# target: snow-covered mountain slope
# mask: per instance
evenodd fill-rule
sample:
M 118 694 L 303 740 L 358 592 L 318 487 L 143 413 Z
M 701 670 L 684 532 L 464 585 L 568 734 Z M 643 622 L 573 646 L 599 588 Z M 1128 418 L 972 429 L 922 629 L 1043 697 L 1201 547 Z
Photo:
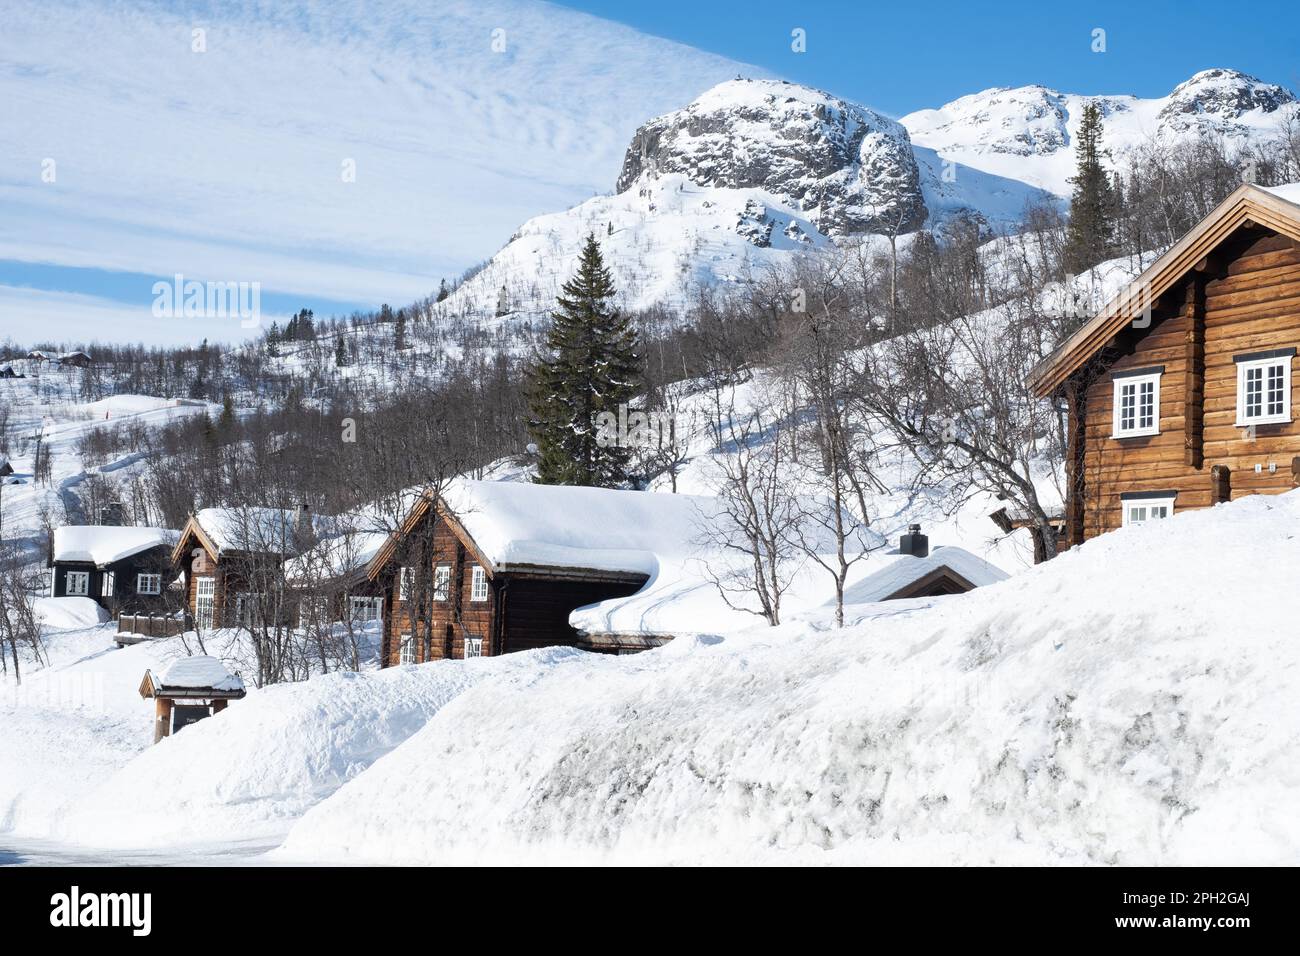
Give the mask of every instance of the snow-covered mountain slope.
M 900 119 L 915 144 L 989 174 L 1012 177 L 1063 196 L 1070 194 L 1068 179 L 1074 172 L 1073 139 L 1085 103 L 1095 102 L 1103 113 L 1104 145 L 1118 163 L 1131 148 L 1148 141 L 1180 142 L 1207 136 L 1223 137 L 1239 143 L 1274 136 L 1283 117 L 1296 109 L 1296 96 L 1285 88 L 1230 69 L 1210 69 L 1196 74 L 1164 97 L 1144 99 L 1129 95 L 1091 96 L 1061 92 L 1041 86 L 990 89 L 963 97 L 938 108 L 914 112 Z
M 1075 162 L 1071 141 L 1085 102 L 1096 101 L 1104 113 L 1105 143 L 1117 164 L 1128 151 L 1156 136 L 1171 143 L 1218 135 L 1240 144 L 1274 137 L 1297 100 L 1288 90 L 1231 70 L 1207 70 L 1160 98 L 1068 95 L 1039 86 L 984 91 L 895 121 L 828 93 L 781 81 L 736 79 L 714 87 L 684 107 L 641 125 L 629 144 L 612 195 L 596 197 L 566 211 L 528 220 L 486 267 L 453 295 L 446 308 L 458 314 L 492 318 L 502 309 L 530 319 L 545 315 L 575 265 L 581 241 L 590 231 L 598 235 L 626 307 L 681 306 L 693 286 L 741 281 L 802 249 L 927 228 L 941 231 L 955 215 L 971 215 L 997 230 L 1015 230 L 1029 203 L 1067 196 Z
M 914 149 L 903 126 L 870 110 L 818 90 L 780 81 L 738 79 L 717 85 L 683 108 L 645 123 L 631 139 L 612 195 L 596 197 L 564 212 L 537 217 L 525 223 L 485 268 L 456 291 L 445 307 L 454 314 L 495 317 L 502 306 L 512 314 L 535 318 L 549 312 L 561 284 L 572 275 L 583 238 L 590 232 L 598 236 L 626 308 L 681 307 L 697 286 L 743 281 L 797 251 L 825 244 L 938 228 L 958 212 L 971 212 L 992 225 L 1011 227 L 1041 191 L 1020 181 L 950 164 L 928 149 Z

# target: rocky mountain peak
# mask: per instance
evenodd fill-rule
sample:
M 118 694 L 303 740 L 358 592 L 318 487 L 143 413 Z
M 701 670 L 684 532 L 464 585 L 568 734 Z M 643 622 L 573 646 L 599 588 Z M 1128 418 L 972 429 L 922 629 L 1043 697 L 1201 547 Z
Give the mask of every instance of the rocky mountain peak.
M 914 230 L 925 220 L 926 210 L 921 191 L 919 169 L 905 128 L 873 111 L 820 91 L 787 82 L 738 79 L 713 87 L 684 108 L 649 121 L 635 132 L 615 188 L 623 194 L 644 177 L 680 173 L 699 186 L 761 189 L 806 211 L 811 221 L 826 235 Z

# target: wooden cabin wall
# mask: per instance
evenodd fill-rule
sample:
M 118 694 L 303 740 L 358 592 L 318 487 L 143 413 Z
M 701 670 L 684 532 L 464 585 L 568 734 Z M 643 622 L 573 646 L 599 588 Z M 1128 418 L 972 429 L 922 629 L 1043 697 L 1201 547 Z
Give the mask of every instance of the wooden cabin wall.
M 464 653 L 464 627 L 472 636 L 484 638 L 483 654 L 490 654 L 496 590 L 496 583 L 488 576 L 488 601 L 471 601 L 472 575 L 476 560 L 443 518 L 434 519 L 428 554 L 418 553 L 425 543 L 423 533 L 418 530 L 406 539 L 393 558 L 389 598 L 386 602 L 385 635 L 385 664 L 399 664 L 402 636 L 414 633 L 416 640 L 416 663 L 444 659 L 461 659 Z M 448 601 L 432 601 L 430 617 L 432 635 L 427 647 L 423 639 L 426 629 L 423 621 L 417 621 L 413 602 L 398 600 L 398 567 L 412 567 L 422 563 L 424 572 L 431 576 L 435 567 L 445 564 L 451 566 L 451 585 Z
M 511 577 L 506 587 L 502 636 L 503 652 L 512 652 L 557 645 L 571 646 L 578 643 L 578 634 L 569 624 L 570 613 L 577 608 L 615 597 L 630 595 L 641 589 L 643 583 L 622 581 L 569 581 L 538 577 Z
M 1231 469 L 1231 498 L 1257 493 L 1279 493 L 1293 489 L 1292 459 L 1300 454 L 1300 422 L 1258 426 L 1253 440 L 1235 423 L 1237 388 L 1235 354 L 1300 345 L 1300 250 L 1292 240 L 1275 234 L 1240 243 L 1230 254 L 1224 274 L 1203 280 L 1203 340 L 1194 324 L 1195 288 L 1189 299 L 1186 287 L 1196 280 L 1188 279 L 1172 296 L 1174 303 L 1164 315 L 1157 314 L 1149 331 L 1132 330 L 1130 343 L 1120 343 L 1123 354 L 1087 387 L 1084 438 L 1084 533 L 1087 538 L 1122 525 L 1122 492 L 1177 490 L 1175 512 L 1213 505 L 1211 469 L 1220 464 Z M 1160 391 L 1160 435 L 1116 440 L 1111 437 L 1113 400 L 1112 371 L 1164 365 Z M 1298 367 L 1292 381 L 1292 419 L 1300 419 L 1300 371 Z M 1203 382 L 1195 374 L 1197 349 L 1203 349 Z

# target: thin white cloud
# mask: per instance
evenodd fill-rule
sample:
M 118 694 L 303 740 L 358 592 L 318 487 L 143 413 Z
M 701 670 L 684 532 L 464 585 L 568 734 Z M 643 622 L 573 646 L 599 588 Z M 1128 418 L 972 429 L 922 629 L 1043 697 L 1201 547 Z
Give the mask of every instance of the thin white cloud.
M 0 42 L 0 102 L 5 103 L 0 159 L 0 258 L 165 274 L 180 271 L 217 279 L 255 277 L 267 288 L 364 301 L 400 299 L 493 254 L 521 221 L 611 189 L 631 132 L 648 117 L 680 106 L 714 83 L 751 68 L 560 7 L 518 0 L 428 3 L 416 0 L 330 5 L 301 2 L 201 4 L 194 15 L 141 0 L 120 4 L 7 0 Z M 41 180 L 45 159 L 54 159 L 55 182 Z M 355 162 L 355 182 L 343 181 L 347 160 Z M 207 51 L 192 52 L 196 29 Z

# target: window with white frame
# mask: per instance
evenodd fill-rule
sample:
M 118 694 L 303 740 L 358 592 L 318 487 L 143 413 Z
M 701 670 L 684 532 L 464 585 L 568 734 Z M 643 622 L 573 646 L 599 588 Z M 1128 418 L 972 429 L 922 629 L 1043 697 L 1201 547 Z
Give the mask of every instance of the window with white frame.
M 298 609 L 298 622 L 299 628 L 307 628 L 311 626 L 329 623 L 329 600 L 326 596 L 314 595 L 305 597 L 300 601 Z
M 464 643 L 463 658 L 468 659 L 475 658 L 483 656 L 483 639 L 480 637 L 475 637 L 466 635 L 464 639 Z
M 266 595 L 256 592 L 237 592 L 235 606 L 235 624 L 239 626 L 251 627 L 263 624 L 263 602 Z
M 89 572 L 81 571 L 67 571 L 65 578 L 65 593 L 69 596 L 89 596 Z
M 350 619 L 355 622 L 372 622 L 382 620 L 382 598 L 374 596 L 349 596 Z
M 450 597 L 451 565 L 440 565 L 435 567 L 434 575 L 433 600 L 438 601 L 448 601 Z
M 195 624 L 200 629 L 210 629 L 214 626 L 215 592 L 215 578 L 210 576 L 200 576 L 195 579 Z
M 405 634 L 400 637 L 399 663 L 404 665 L 416 663 L 415 648 L 415 642 L 413 634 Z
M 408 567 L 401 567 L 399 570 L 399 584 L 398 599 L 404 601 L 410 600 L 410 596 L 414 590 L 414 568 Z
M 1123 526 L 1127 527 L 1148 521 L 1168 518 L 1173 516 L 1176 492 L 1159 492 L 1148 494 L 1141 493 L 1122 497 L 1123 519 Z
M 476 602 L 486 601 L 488 598 L 488 584 L 485 570 L 482 566 L 475 565 L 472 570 L 471 589 L 471 601 Z
M 1159 431 L 1160 385 L 1163 367 L 1157 367 L 1121 372 L 1113 375 L 1113 437 L 1117 438 L 1156 435 Z
M 161 592 L 161 574 L 156 574 L 142 573 L 137 575 L 137 581 L 136 590 L 138 594 L 145 595 L 159 595 Z
M 1289 348 L 1234 356 L 1237 373 L 1237 403 L 1236 426 L 1291 422 L 1291 366 L 1297 349 Z
M 115 572 L 109 571 L 103 574 L 101 581 L 101 597 L 112 597 L 115 589 Z

